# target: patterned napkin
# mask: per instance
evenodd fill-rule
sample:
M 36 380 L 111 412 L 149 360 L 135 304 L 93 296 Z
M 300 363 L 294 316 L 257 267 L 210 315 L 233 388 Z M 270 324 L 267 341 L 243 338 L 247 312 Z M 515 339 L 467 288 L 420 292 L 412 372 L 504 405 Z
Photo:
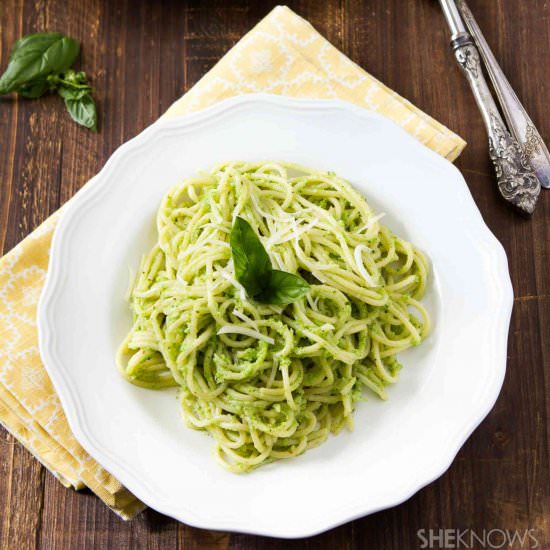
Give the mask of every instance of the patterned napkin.
M 130 519 L 145 506 L 87 454 L 72 435 L 58 398 L 40 359 L 37 345 L 36 308 L 47 270 L 50 242 L 59 214 L 56 213 L 0 260 L 0 422 L 43 464 L 65 485 L 79 489 L 87 486 L 124 519 Z M 257 92 L 265 92 L 298 97 L 339 98 L 383 114 L 396 122 L 427 146 L 452 161 L 459 155 L 466 144 L 463 140 L 376 80 L 335 48 L 313 29 L 311 25 L 287 8 L 281 6 L 276 8 L 237 44 L 186 94 L 171 106 L 164 116 L 173 117 L 201 109 L 229 96 Z

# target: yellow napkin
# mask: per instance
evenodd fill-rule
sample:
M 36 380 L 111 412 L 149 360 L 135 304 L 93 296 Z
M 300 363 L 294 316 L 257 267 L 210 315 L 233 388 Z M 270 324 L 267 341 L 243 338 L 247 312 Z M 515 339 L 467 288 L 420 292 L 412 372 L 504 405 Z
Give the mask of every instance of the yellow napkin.
M 87 486 L 118 514 L 128 520 L 145 507 L 84 451 L 71 433 L 56 393 L 42 364 L 37 347 L 36 308 L 48 265 L 49 246 L 58 216 L 57 212 L 0 260 L 0 422 L 64 484 L 78 489 Z M 423 143 L 450 160 L 454 160 L 466 145 L 463 140 L 379 82 L 337 50 L 313 29 L 311 25 L 285 7 L 277 7 L 251 31 L 208 73 L 184 96 L 170 107 L 164 116 L 173 117 L 201 109 L 221 99 L 240 94 L 262 92 L 301 97 L 340 98 L 385 115 L 395 121 Z

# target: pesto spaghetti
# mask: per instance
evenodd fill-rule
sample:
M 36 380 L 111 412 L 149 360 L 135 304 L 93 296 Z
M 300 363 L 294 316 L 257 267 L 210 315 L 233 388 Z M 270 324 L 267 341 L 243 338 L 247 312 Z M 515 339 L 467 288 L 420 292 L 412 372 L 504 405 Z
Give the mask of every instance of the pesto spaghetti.
M 367 389 L 386 400 L 386 385 L 396 382 L 401 365 L 396 354 L 420 343 L 429 332 L 429 317 L 420 302 L 425 290 L 428 266 L 422 252 L 384 227 L 362 196 L 337 175 L 284 164 L 231 162 L 174 186 L 164 198 L 157 215 L 158 242 L 144 258 L 130 294 L 134 323 L 118 352 L 117 361 L 121 373 L 129 382 L 150 389 L 178 386 L 183 418 L 188 427 L 206 431 L 214 438 L 216 457 L 230 471 L 245 472 L 277 459 L 296 456 L 317 445 L 346 426 L 352 429 L 354 407 Z M 302 281 L 301 291 L 284 301 L 255 300 L 238 280 L 232 229 L 237 218 L 254 232 L 274 270 Z

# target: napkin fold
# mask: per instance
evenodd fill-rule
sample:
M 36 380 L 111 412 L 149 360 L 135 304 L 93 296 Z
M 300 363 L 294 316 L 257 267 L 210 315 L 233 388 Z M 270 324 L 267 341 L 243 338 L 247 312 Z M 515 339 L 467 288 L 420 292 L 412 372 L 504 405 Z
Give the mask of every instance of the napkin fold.
M 146 507 L 85 452 L 71 433 L 59 400 L 41 361 L 38 349 L 36 318 L 37 303 L 43 286 L 48 265 L 50 243 L 60 212 L 52 216 L 0 260 L 0 423 L 11 433 L 63 484 L 78 489 L 88 487 L 122 518 L 129 519 Z M 371 76 L 334 47 L 307 22 L 286 7 L 278 6 L 246 35 L 187 93 L 172 105 L 163 116 L 174 117 L 202 109 L 222 99 L 241 94 L 263 92 L 298 97 L 339 98 L 387 116 L 427 146 L 451 161 L 457 157 L 466 145 L 462 139 Z

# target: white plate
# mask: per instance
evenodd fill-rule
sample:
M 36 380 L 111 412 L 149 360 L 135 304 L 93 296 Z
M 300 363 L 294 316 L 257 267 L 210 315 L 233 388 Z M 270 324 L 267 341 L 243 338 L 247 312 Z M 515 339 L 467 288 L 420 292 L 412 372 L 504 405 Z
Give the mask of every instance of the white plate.
M 54 237 L 49 270 L 38 313 L 41 355 L 58 393 L 73 432 L 84 448 L 141 500 L 158 511 L 194 526 L 283 537 L 305 537 L 403 501 L 447 470 L 461 445 L 494 405 L 505 373 L 507 335 L 513 297 L 504 250 L 483 222 L 459 170 L 385 118 L 340 101 L 297 100 L 265 95 L 248 95 L 225 101 L 197 114 L 158 122 L 116 151 L 96 178 L 76 196 L 63 213 Z M 173 184 L 201 169 L 228 160 L 282 160 L 334 171 L 351 181 L 377 209 L 389 213 L 383 222 L 427 252 L 433 267 L 426 302 L 436 327 L 423 345 L 400 356 L 404 365 L 400 381 L 390 389 L 386 404 L 373 397 L 357 406 L 355 433 L 343 433 L 300 457 L 271 464 L 247 475 L 234 475 L 219 467 L 211 453 L 213 442 L 207 435 L 183 427 L 174 392 L 153 392 L 132 386 L 118 375 L 114 362 L 115 350 L 129 328 L 131 317 L 123 298 L 128 282 L 128 266 L 137 267 L 140 255 L 155 242 L 154 216 L 163 194 Z

